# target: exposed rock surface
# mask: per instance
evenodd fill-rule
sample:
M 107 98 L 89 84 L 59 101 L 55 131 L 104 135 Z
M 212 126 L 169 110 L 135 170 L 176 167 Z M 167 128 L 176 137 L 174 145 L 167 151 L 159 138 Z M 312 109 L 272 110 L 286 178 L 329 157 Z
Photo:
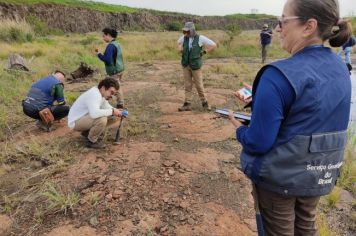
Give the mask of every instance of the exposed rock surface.
M 224 29 L 225 25 L 234 24 L 240 25 L 241 29 L 260 29 L 262 24 L 267 23 L 271 25 L 276 25 L 276 19 L 260 20 L 239 20 L 226 17 L 216 16 L 171 15 L 166 14 L 162 15 L 154 14 L 149 11 L 140 11 L 136 13 L 110 13 L 76 7 L 69 7 L 64 5 L 48 4 L 20 5 L 14 4 L 0 3 L 0 19 L 7 19 L 20 20 L 30 15 L 35 16 L 48 24 L 49 28 L 56 28 L 68 32 L 78 32 L 83 33 L 88 32 L 99 31 L 108 26 L 122 30 L 133 30 L 156 31 L 162 30 L 162 26 L 168 23 L 175 21 L 179 22 L 192 21 L 196 22 L 202 29 Z

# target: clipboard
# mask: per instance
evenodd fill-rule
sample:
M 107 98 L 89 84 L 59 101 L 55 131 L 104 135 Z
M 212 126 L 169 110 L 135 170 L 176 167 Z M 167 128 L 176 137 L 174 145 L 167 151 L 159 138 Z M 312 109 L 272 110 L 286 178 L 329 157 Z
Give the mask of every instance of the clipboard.
M 248 125 L 250 123 L 251 119 L 251 115 L 249 114 L 238 112 L 233 112 L 235 119 L 241 120 L 243 124 Z M 215 113 L 219 114 L 219 115 L 224 117 L 228 117 L 229 111 L 226 109 L 217 109 L 216 108 Z

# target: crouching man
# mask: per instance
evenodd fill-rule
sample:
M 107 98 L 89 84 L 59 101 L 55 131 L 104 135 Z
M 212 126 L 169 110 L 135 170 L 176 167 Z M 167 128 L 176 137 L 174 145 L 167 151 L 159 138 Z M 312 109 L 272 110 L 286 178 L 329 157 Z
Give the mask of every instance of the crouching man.
M 67 117 L 70 107 L 65 105 L 64 92 L 64 88 L 65 74 L 62 72 L 57 70 L 51 75 L 41 79 L 33 84 L 25 99 L 22 101 L 23 111 L 26 115 L 32 118 L 37 120 L 36 124 L 39 128 L 44 130 L 49 131 L 49 126 L 42 121 L 39 112 L 47 107 L 51 112 L 55 121 Z
M 80 95 L 71 108 L 68 115 L 68 127 L 76 131 L 80 131 L 82 135 L 86 137 L 87 141 L 87 147 L 99 149 L 106 147 L 99 139 L 105 130 L 108 123 L 108 117 L 113 116 L 121 116 L 122 110 L 114 108 L 107 102 L 119 91 L 119 84 L 117 80 L 110 77 L 108 77 L 98 83 L 99 85 L 92 88 Z

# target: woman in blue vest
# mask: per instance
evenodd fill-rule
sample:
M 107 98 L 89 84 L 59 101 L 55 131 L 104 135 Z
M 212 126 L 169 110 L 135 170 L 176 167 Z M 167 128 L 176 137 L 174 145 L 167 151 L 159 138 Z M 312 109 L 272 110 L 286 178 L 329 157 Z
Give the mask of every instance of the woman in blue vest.
M 330 48 L 322 46 L 327 40 L 333 48 L 341 46 L 351 36 L 351 28 L 345 21 L 339 18 L 338 0 L 288 0 L 285 5 L 276 29 L 279 34 L 281 47 L 291 55 L 289 58 L 274 62 L 265 66 L 259 71 L 253 84 L 252 117 L 249 127 L 244 126 L 230 114 L 229 118 L 236 129 L 236 136 L 243 148 L 240 158 L 243 172 L 252 180 L 258 199 L 258 204 L 263 220 L 263 226 L 266 235 L 318 235 L 315 221 L 316 209 L 320 196 L 328 194 L 334 187 L 343 163 L 343 155 L 347 139 L 347 128 L 350 110 L 351 88 L 350 77 L 345 63 Z
M 60 71 L 55 71 L 55 73 L 40 80 L 33 84 L 25 99 L 22 103 L 24 113 L 28 116 L 34 119 L 38 120 L 36 124 L 41 129 L 47 130 L 47 125 L 43 124 L 39 115 L 39 111 L 43 110 L 45 108 L 49 108 L 53 115 L 55 120 L 59 120 L 67 116 L 69 111 L 70 107 L 65 105 L 64 92 L 64 88 L 63 84 L 65 80 L 65 74 Z M 56 102 L 56 104 L 53 103 Z
M 122 90 L 120 82 L 124 70 L 124 66 L 122 52 L 120 45 L 116 39 L 118 34 L 116 30 L 108 28 L 104 28 L 102 32 L 103 32 L 103 40 L 108 44 L 104 53 L 104 54 L 100 53 L 96 48 L 97 55 L 99 59 L 105 63 L 105 67 L 107 75 L 114 78 L 119 82 L 120 88 L 117 97 L 117 108 L 124 108 L 124 102 Z

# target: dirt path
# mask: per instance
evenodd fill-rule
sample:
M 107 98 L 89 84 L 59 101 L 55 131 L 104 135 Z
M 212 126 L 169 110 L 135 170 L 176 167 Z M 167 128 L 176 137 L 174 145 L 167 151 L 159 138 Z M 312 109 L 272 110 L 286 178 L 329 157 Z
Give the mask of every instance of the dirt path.
M 75 150 L 71 154 L 75 156 L 73 162 L 61 172 L 56 173 L 49 178 L 66 193 L 75 192 L 79 195 L 79 204 L 68 215 L 58 214 L 45 217 L 41 223 L 31 234 L 52 236 L 57 235 L 210 235 L 255 235 L 256 229 L 254 220 L 253 201 L 250 194 L 250 183 L 237 168 L 239 147 L 234 140 L 234 128 L 225 120 L 216 118 L 213 112 L 204 112 L 198 99 L 193 103 L 194 111 L 182 113 L 177 112 L 177 108 L 182 104 L 184 96 L 179 63 L 173 62 L 159 62 L 152 64 L 145 63 L 130 64 L 128 71 L 124 78 L 123 88 L 130 114 L 124 125 L 122 143 L 117 146 L 111 145 L 103 152 L 90 150 L 82 147 L 83 142 L 80 136 L 67 128 L 65 122 L 56 124 L 56 130 L 48 134 L 40 132 L 33 125 L 29 125 L 23 132 L 15 135 L 16 143 L 20 146 L 30 140 L 41 142 L 51 139 L 66 140 Z M 208 87 L 207 94 L 210 104 L 220 107 L 232 102 L 231 89 Z M 31 223 L 30 217 L 26 220 L 18 220 L 13 216 L 18 226 L 12 231 L 24 236 Z M 74 84 L 66 87 L 67 91 L 89 88 L 90 84 Z M 106 142 L 110 145 L 115 129 L 107 133 Z M 207 63 L 206 68 L 217 62 L 213 60 Z M 28 209 L 34 209 L 29 203 Z

